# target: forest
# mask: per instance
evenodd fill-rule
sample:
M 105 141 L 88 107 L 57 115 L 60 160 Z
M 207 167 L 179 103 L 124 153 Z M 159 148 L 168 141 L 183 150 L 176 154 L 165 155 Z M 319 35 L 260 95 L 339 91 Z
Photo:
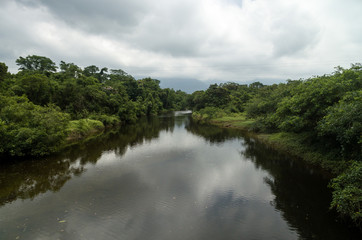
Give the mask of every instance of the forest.
M 0 154 L 14 156 L 38 156 L 47 155 L 59 151 L 71 140 L 81 139 L 94 133 L 102 131 L 108 127 L 134 122 L 142 116 L 155 115 L 168 110 L 180 110 L 186 108 L 186 92 L 176 91 L 172 89 L 161 89 L 159 80 L 147 78 L 137 80 L 133 77 L 120 69 L 100 68 L 94 65 L 86 67 L 83 69 L 73 63 L 60 62 L 59 67 L 47 57 L 33 55 L 19 58 L 15 61 L 19 68 L 18 74 L 10 74 L 5 63 L 0 63 Z
M 97 132 L 101 132 L 106 128 L 134 122 L 142 116 L 156 115 L 164 111 L 189 109 L 193 111 L 193 119 L 209 122 L 218 119 L 234 119 L 247 123 L 248 130 L 269 135 L 294 148 L 304 153 L 308 153 L 307 157 L 333 173 L 335 177 L 330 183 L 333 193 L 331 207 L 336 209 L 342 215 L 350 217 L 356 224 L 361 226 L 362 220 L 362 64 L 353 64 L 347 69 L 336 67 L 334 73 L 312 77 L 308 79 L 288 80 L 284 83 L 265 85 L 259 82 L 248 84 L 229 83 L 213 84 L 205 91 L 195 91 L 191 95 L 179 90 L 160 88 L 160 81 L 152 78 L 136 79 L 120 69 L 100 68 L 94 65 L 82 68 L 73 63 L 60 62 L 59 66 L 47 57 L 33 55 L 25 57 L 20 57 L 15 61 L 20 70 L 15 74 L 9 73 L 5 63 L 0 63 L 0 154 L 4 156 L 42 156 L 57 152 L 71 141 L 76 141 Z
M 358 225 L 362 225 L 362 64 L 352 64 L 348 70 L 341 67 L 336 67 L 334 73 L 313 77 L 308 79 L 292 80 L 283 83 L 266 86 L 258 82 L 247 85 L 241 85 L 234 83 L 213 84 L 205 91 L 198 91 L 193 93 L 188 104 L 194 108 L 193 117 L 198 121 L 216 123 L 225 121 L 232 127 L 241 127 L 265 135 L 272 142 L 283 145 L 281 149 L 288 150 L 298 156 L 302 156 L 308 162 L 318 165 L 334 174 L 335 178 L 331 181 L 330 186 L 333 190 L 332 208 L 336 208 L 341 215 L 348 216 Z

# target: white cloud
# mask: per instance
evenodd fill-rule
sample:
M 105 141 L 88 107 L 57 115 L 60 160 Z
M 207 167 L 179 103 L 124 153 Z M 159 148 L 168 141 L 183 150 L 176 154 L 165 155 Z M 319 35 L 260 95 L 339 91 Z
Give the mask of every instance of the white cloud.
M 76 0 L 70 1 L 20 0 L 16 1 L 2 0 L 2 9 L 0 9 L 0 51 L 2 58 L 10 67 L 12 71 L 16 71 L 15 59 L 29 54 L 43 55 L 57 61 L 73 62 L 81 66 L 93 65 L 121 68 L 135 76 L 150 76 L 156 78 L 194 78 L 206 81 L 251 81 L 255 79 L 281 79 L 306 77 L 332 72 L 334 66 L 340 65 L 348 67 L 350 63 L 357 62 L 361 59 L 359 54 L 362 50 L 362 34 L 360 30 L 362 2 L 357 0 L 337 1 L 258 0 L 207 0 L 193 1 L 189 0 L 159 1 L 155 4 L 151 0 L 95 1 Z

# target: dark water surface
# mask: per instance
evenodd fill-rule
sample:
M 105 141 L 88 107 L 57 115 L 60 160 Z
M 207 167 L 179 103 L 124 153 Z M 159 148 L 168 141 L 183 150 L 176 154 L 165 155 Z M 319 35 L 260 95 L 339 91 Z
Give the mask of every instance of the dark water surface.
M 178 113 L 174 116 L 166 116 L 144 120 L 133 126 L 128 126 L 55 157 L 0 165 L 0 239 L 153 239 L 157 240 L 170 239 L 243 239 L 247 240 L 266 239 L 362 239 L 360 232 L 341 220 L 336 221 L 334 212 L 329 211 L 330 192 L 327 186 L 329 180 L 316 170 L 271 149 L 237 131 L 224 129 L 193 123 L 187 115 Z

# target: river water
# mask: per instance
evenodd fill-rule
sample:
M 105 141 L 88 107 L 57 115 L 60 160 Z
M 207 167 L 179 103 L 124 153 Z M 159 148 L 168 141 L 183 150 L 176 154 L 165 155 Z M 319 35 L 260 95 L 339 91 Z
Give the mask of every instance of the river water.
M 153 239 L 157 240 L 170 239 L 242 239 L 246 240 L 269 239 L 361 239 L 361 233 L 329 210 L 330 191 L 327 187 L 329 180 L 320 171 L 269 148 L 239 131 L 192 123 L 189 114 L 177 113 L 143 120 L 136 124 L 125 127 L 73 148 L 53 157 L 0 164 L 0 239 Z

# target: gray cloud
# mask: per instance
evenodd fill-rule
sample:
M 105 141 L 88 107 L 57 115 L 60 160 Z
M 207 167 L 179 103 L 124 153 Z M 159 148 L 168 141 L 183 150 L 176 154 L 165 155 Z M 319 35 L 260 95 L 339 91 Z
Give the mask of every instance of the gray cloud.
M 319 34 L 320 28 L 309 15 L 299 13 L 292 8 L 283 12 L 283 16 L 279 16 L 277 20 L 273 22 L 273 28 L 275 32 L 272 37 L 274 48 L 274 55 L 278 57 L 283 56 L 288 56 L 300 53 L 308 48 L 313 47 L 318 41 Z
M 74 1 L 40 0 L 29 1 L 25 0 L 18 0 L 19 2 L 27 4 L 28 6 L 37 7 L 45 7 L 55 16 L 60 20 L 74 27 L 82 29 L 85 31 L 95 33 L 120 33 L 120 30 L 125 31 L 129 28 L 137 25 L 149 6 L 148 1 L 136 0 L 123 0 L 119 1 L 107 0 L 100 1 L 94 0 L 72 0 Z
M 74 63 L 84 67 L 92 64 L 112 68 L 120 68 L 136 76 L 149 76 L 161 79 L 198 79 L 204 81 L 230 81 L 249 82 L 255 79 L 277 79 L 300 78 L 332 72 L 334 67 L 338 65 L 348 67 L 351 62 L 362 62 L 359 54 L 362 50 L 360 26 L 362 2 L 355 0 L 325 0 L 317 1 L 277 0 L 273 1 L 263 0 L 201 0 L 197 1 L 187 0 L 160 0 L 156 3 L 150 0 L 107 0 L 103 1 L 89 0 L 15 0 L 0 0 L 2 5 L 0 12 L 0 61 L 6 61 L 11 71 L 16 71 L 15 58 L 33 54 L 47 56 L 57 62 L 61 60 Z
M 184 91 L 188 93 L 192 93 L 196 90 L 206 90 L 212 82 L 204 82 L 196 79 L 178 78 L 160 78 L 161 82 L 160 86 L 163 88 L 173 88 L 176 90 L 178 89 Z

